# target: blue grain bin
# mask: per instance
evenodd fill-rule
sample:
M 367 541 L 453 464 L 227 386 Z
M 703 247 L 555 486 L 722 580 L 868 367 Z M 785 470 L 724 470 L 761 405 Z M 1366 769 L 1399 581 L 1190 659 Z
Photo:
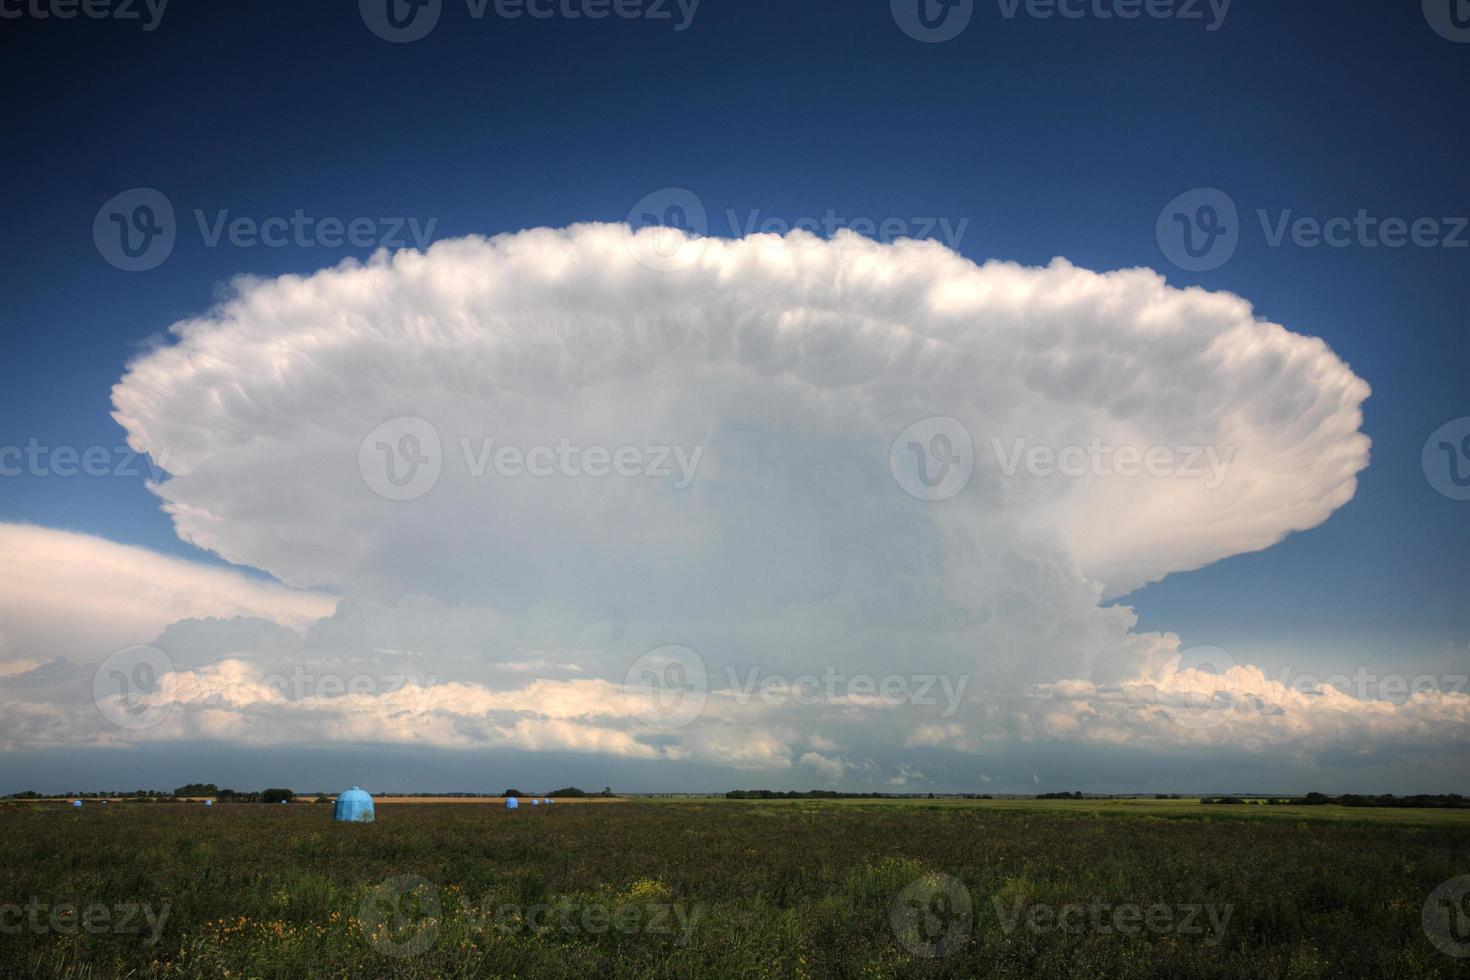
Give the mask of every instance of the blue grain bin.
M 373 801 L 371 795 L 355 786 L 336 798 L 334 809 L 334 820 L 350 822 L 373 822 L 375 818 Z
M 74 799 L 70 805 L 74 808 L 79 808 L 83 806 L 83 801 L 79 799 Z
M 549 805 L 553 803 L 554 803 L 554 799 L 550 798 L 545 798 L 544 802 Z
M 506 809 L 516 809 L 520 806 L 517 797 L 509 797 L 506 802 Z
M 213 807 L 214 803 L 213 799 L 206 799 L 204 802 L 204 806 L 209 807 Z
M 537 798 L 532 798 L 530 801 L 533 806 L 539 806 L 541 801 Z

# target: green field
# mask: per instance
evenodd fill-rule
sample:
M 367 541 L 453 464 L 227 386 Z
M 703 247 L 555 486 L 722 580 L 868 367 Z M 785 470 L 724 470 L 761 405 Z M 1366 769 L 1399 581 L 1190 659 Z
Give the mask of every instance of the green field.
M 1192 801 L 908 801 L 648 801 L 545 808 L 418 804 L 382 805 L 372 825 L 333 825 L 326 805 L 119 803 L 76 810 L 50 803 L 0 806 L 0 973 L 25 976 L 329 977 L 334 976 L 1017 977 L 1470 977 L 1470 932 L 1464 898 L 1430 901 L 1437 887 L 1470 872 L 1470 811 L 1200 805 Z

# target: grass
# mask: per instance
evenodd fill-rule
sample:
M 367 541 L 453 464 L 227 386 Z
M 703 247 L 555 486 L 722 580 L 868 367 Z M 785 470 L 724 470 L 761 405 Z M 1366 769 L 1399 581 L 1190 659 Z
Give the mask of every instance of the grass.
M 1291 820 L 1300 821 L 1470 827 L 1470 809 L 1379 807 L 1346 807 L 1333 804 L 1317 805 L 1216 804 L 1202 805 L 1197 797 L 1161 800 L 1140 798 L 1118 799 L 1044 800 L 1025 798 L 988 800 L 956 798 L 915 799 L 853 799 L 833 800 L 718 800 L 731 805 L 820 805 L 870 807 L 943 807 L 976 808 L 998 812 L 1038 812 L 1203 819 Z M 668 798 L 657 800 L 662 804 L 708 803 L 712 801 L 696 798 Z
M 377 977 L 561 976 L 772 977 L 1470 977 L 1470 960 L 1445 955 L 1428 939 L 1420 917 L 1432 890 L 1470 870 L 1470 815 L 1462 811 L 1357 810 L 1334 807 L 1202 806 L 1194 801 L 700 801 L 522 809 L 432 803 L 380 807 L 375 825 L 335 825 L 326 805 L 198 804 L 18 805 L 0 807 L 0 904 L 0 925 L 1 973 L 23 976 Z M 108 927 L 82 927 L 88 907 L 109 909 Z M 40 904 L 38 932 L 26 923 L 26 906 Z M 130 904 L 136 932 L 114 928 Z

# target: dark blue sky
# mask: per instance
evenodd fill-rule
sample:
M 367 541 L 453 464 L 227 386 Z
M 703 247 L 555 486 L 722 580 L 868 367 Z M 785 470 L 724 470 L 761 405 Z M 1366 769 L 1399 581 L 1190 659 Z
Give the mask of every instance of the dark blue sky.
M 689 187 L 706 203 L 713 234 L 732 235 L 725 212 L 786 220 L 825 216 L 968 221 L 960 252 L 1040 264 L 1059 254 L 1089 269 L 1153 266 L 1174 282 L 1234 291 L 1289 329 L 1322 337 L 1373 387 L 1365 427 L 1375 446 L 1356 498 L 1322 526 L 1270 549 L 1167 580 L 1130 597 L 1146 627 L 1178 629 L 1187 643 L 1220 644 L 1244 662 L 1312 667 L 1394 660 L 1441 671 L 1469 660 L 1470 505 L 1436 494 L 1419 464 L 1424 439 L 1443 422 L 1466 415 L 1470 248 L 1271 247 L 1255 213 L 1448 219 L 1470 213 L 1466 122 L 1458 98 L 1470 80 L 1470 46 L 1436 35 L 1417 3 L 1237 0 L 1217 31 L 1194 19 L 1006 18 L 996 0 L 977 2 L 969 28 L 946 44 L 917 43 L 899 29 L 887 1 L 703 0 L 686 31 L 670 20 L 473 19 L 462 0 L 446 0 L 438 26 L 419 42 L 392 45 L 371 33 L 354 4 L 172 0 L 154 31 L 137 21 L 40 18 L 6 0 L 22 17 L 0 20 L 6 80 L 3 202 L 8 250 L 0 277 L 5 383 L 0 388 L 0 444 L 119 445 L 123 432 L 109 417 L 109 390 L 139 346 L 178 319 L 205 310 L 229 276 L 308 272 L 370 248 L 208 246 L 193 219 L 196 208 L 210 216 L 414 217 L 441 237 L 625 217 L 638 199 L 666 187 Z M 0 519 L 80 530 L 173 553 L 190 554 L 139 479 L 26 477 L 0 479 Z M 108 198 L 134 187 L 158 188 L 178 211 L 177 245 L 157 269 L 131 274 L 108 265 L 92 242 L 93 217 Z M 1195 274 L 1171 265 L 1154 233 L 1161 210 L 1176 195 L 1200 186 L 1223 189 L 1240 209 L 1239 251 L 1220 268 Z

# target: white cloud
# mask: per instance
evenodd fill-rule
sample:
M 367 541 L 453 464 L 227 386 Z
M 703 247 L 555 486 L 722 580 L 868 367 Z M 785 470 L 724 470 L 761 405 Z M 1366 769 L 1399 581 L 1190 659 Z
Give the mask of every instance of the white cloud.
M 841 759 L 824 755 L 815 751 L 809 751 L 801 756 L 800 763 L 813 768 L 829 782 L 838 782 L 847 770 Z
M 1254 753 L 1286 753 L 1305 756 L 1354 753 L 1397 757 L 1463 747 L 1470 739 L 1470 694 L 1444 687 L 1414 691 L 1399 699 L 1376 696 L 1371 692 L 1347 692 L 1325 682 L 1289 684 L 1270 678 L 1256 666 L 1237 665 L 1220 672 L 1181 666 L 1175 661 L 1152 673 L 1115 685 L 1098 685 L 1086 680 L 1068 680 L 1036 687 L 1011 733 L 1017 737 L 1129 746 L 1223 746 Z
M 96 619 L 116 636 L 171 626 L 160 641 L 188 677 L 238 676 L 242 700 L 192 701 L 149 737 L 311 742 L 382 740 L 685 760 L 776 772 L 807 765 L 830 777 L 858 769 L 901 786 L 923 777 L 913 754 L 979 754 L 1005 739 L 1127 740 L 1149 716 L 1113 697 L 1179 647 L 1173 635 L 1134 633 L 1133 611 L 1101 600 L 1318 524 L 1351 497 L 1369 451 L 1359 425 L 1368 386 L 1321 342 L 1255 318 L 1247 301 L 1228 294 L 1175 289 L 1146 268 L 1097 274 L 1057 260 L 1045 268 L 973 263 L 932 243 L 825 242 L 804 233 L 704 243 L 693 266 L 673 274 L 639 264 L 625 226 L 589 225 L 452 241 L 301 276 L 240 280 L 221 306 L 172 328 L 176 342 L 139 358 L 112 393 L 131 447 L 167 461 L 170 478 L 154 487 L 183 539 L 299 588 L 326 588 L 352 598 L 333 614 L 310 604 L 325 599 L 189 566 L 177 581 L 211 581 L 210 602 L 163 585 L 143 616 L 130 592 Z M 973 679 L 959 713 L 847 693 L 818 705 L 741 703 L 718 680 L 756 668 L 789 676 L 825 670 Z M 622 674 L 643 651 L 672 642 L 698 649 L 718 683 L 699 722 L 673 734 L 648 731 L 621 697 Z M 1209 448 L 1231 463 L 1216 480 L 1186 475 L 1011 475 L 991 446 Z M 675 447 L 700 460 L 692 479 L 473 473 L 487 447 Z M 889 446 L 911 423 L 933 415 L 960 419 L 977 446 L 973 479 L 956 498 L 931 504 L 904 493 L 889 471 Z M 386 419 L 426 418 L 441 442 L 438 483 L 418 499 L 385 500 L 359 470 L 364 439 Z M 299 663 L 415 675 L 403 691 L 282 702 L 250 687 L 252 680 Z M 55 735 L 66 727 L 33 697 L 7 701 L 16 731 Z M 234 614 L 306 629 L 297 639 L 258 623 L 189 621 Z M 33 562 L 26 576 L 35 594 L 67 575 Z M 30 655 L 9 618 L 26 616 L 17 603 L 2 610 L 13 656 Z M 993 706 L 1036 683 L 1054 685 L 1000 713 Z M 44 616 L 62 620 L 82 605 L 51 602 Z
M 839 547 L 864 517 L 891 536 L 918 522 L 945 536 L 990 531 L 1005 512 L 1008 544 L 1027 534 L 1075 559 L 1079 572 L 1115 595 L 1172 572 L 1271 544 L 1291 530 L 1314 526 L 1349 498 L 1368 455 L 1359 408 L 1369 389 L 1322 342 L 1255 319 L 1247 302 L 1227 294 L 1173 289 L 1149 269 L 1096 274 L 1058 260 L 1044 270 L 994 262 L 980 267 L 933 243 L 878 244 L 847 234 L 829 243 L 801 233 L 705 243 L 694 266 L 673 275 L 638 264 L 625 226 L 586 225 L 451 241 L 303 276 L 237 281 L 235 295 L 209 315 L 174 326 L 178 342 L 139 359 L 113 393 L 132 447 L 167 459 L 172 478 L 157 487 L 184 538 L 296 585 L 416 591 L 457 580 L 494 595 L 513 597 L 527 584 L 573 594 L 607 594 L 613 575 L 670 564 L 655 586 L 688 580 L 681 597 L 765 570 L 764 600 L 798 581 L 831 594 L 845 576 L 892 577 Z M 695 486 L 676 495 L 666 480 L 469 477 L 459 438 L 505 445 L 704 446 Z M 1001 479 L 989 440 L 1040 445 L 1227 446 L 1235 455 L 1224 485 L 1211 492 L 1189 478 Z M 919 510 L 896 498 L 885 460 L 890 441 L 916 418 L 949 414 L 968 425 L 982 453 L 974 483 L 955 507 Z M 358 445 L 379 422 L 406 414 L 430 419 L 444 440 L 443 475 L 429 497 L 405 504 L 378 499 L 358 475 Z M 566 544 L 579 549 L 574 569 L 557 560 Z M 889 563 L 906 555 L 889 547 L 875 557 Z
M 97 537 L 27 525 L 0 524 L 0 623 L 8 637 L 0 657 L 33 665 L 59 657 L 96 664 L 121 647 L 148 643 L 170 623 L 184 618 L 258 616 L 298 629 L 330 613 L 337 601 L 329 596 L 293 590 L 234 571 L 161 555 L 142 548 L 120 545 Z

